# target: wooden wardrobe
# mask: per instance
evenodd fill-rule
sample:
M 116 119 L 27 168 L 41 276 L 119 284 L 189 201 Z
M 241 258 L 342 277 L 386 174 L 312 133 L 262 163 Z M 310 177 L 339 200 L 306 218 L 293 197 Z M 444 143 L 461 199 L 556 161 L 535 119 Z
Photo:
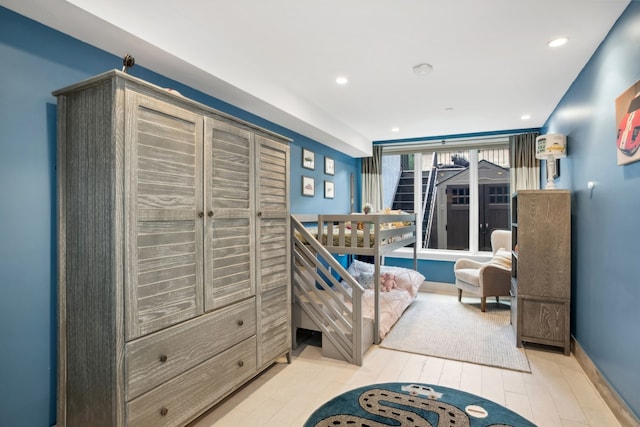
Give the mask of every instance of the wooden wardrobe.
M 58 98 L 58 265 L 59 299 L 58 426 L 178 426 L 189 422 L 282 357 L 290 355 L 289 140 L 121 72 L 113 70 L 53 93 Z

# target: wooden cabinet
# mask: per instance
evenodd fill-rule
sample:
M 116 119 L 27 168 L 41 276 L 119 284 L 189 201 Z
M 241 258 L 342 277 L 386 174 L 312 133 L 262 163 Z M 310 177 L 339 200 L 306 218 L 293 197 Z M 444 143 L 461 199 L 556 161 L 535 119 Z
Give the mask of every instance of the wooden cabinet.
M 571 286 L 571 209 L 570 192 L 566 190 L 522 190 L 512 196 L 512 225 L 513 255 L 511 296 L 512 294 L 511 320 L 515 333 L 518 347 L 523 342 L 528 342 L 561 347 L 567 356 L 570 351 L 570 308 Z
M 115 70 L 58 91 L 58 174 L 59 298 L 58 426 L 181 426 L 198 416 L 279 358 L 289 355 L 291 345 L 289 281 L 289 142 L 279 136 Z

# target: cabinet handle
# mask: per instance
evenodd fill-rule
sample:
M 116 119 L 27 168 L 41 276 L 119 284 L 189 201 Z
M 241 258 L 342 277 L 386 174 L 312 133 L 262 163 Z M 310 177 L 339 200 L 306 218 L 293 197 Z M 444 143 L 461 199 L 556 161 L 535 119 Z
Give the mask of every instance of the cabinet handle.
M 238 363 L 239 368 L 240 367 L 243 367 L 244 365 L 244 363 L 241 359 Z
M 213 217 L 213 211 L 208 211 L 207 215 L 210 217 Z
M 161 417 L 162 416 L 166 416 L 168 413 L 168 408 L 164 407 L 163 406 L 160 410 Z
M 238 320 L 237 323 L 239 326 L 243 326 L 244 323 L 243 320 Z
M 258 212 L 257 215 L 259 217 L 263 216 L 262 215 L 262 212 Z
M 199 212 L 198 215 L 201 219 L 202 218 L 204 217 L 204 212 Z
M 161 363 L 165 363 L 168 359 L 167 355 L 163 355 L 165 354 L 161 355 L 159 359 Z

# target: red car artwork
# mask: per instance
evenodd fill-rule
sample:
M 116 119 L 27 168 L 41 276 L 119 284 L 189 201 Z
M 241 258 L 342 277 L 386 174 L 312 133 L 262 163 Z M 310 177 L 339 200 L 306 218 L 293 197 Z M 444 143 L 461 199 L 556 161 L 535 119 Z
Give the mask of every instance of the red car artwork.
M 618 127 L 617 146 L 621 153 L 622 153 L 629 157 L 634 155 L 640 146 L 640 91 L 632 100 L 629 105 L 628 111 L 622 119 Z

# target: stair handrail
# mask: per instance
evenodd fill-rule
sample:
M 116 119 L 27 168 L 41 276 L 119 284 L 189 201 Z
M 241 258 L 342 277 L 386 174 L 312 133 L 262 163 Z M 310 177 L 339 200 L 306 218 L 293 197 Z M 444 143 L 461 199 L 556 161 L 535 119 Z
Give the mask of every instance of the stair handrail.
M 362 365 L 364 350 L 362 340 L 362 297 L 364 289 L 300 221 L 291 215 L 292 263 L 291 279 L 292 287 L 292 302 L 297 302 L 299 306 L 319 328 L 323 335 L 323 339 L 328 339 L 344 359 L 353 364 Z M 342 284 L 333 276 L 335 272 L 342 280 Z M 350 308 L 344 301 L 350 302 Z
M 435 153 L 432 156 L 431 166 L 429 172 L 427 187 L 425 191 L 425 200 L 422 212 L 422 216 L 427 210 L 427 203 L 429 204 L 428 209 L 428 217 L 426 229 L 424 232 L 425 237 L 423 243 L 423 248 L 428 248 L 428 244 L 430 239 L 431 229 L 436 198 L 437 194 L 433 191 L 430 201 L 428 195 L 432 190 L 434 186 L 435 182 L 435 176 L 437 156 Z

